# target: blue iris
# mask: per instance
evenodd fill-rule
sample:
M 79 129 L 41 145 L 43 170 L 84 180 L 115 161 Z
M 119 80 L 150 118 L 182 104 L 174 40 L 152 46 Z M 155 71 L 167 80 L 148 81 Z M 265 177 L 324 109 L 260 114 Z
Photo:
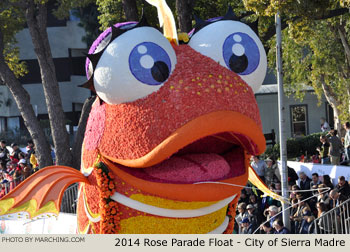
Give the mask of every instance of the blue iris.
M 260 58 L 259 48 L 253 39 L 248 35 L 244 33 L 238 32 L 232 34 L 227 37 L 224 43 L 223 48 L 223 57 L 228 68 L 240 75 L 247 75 L 255 71 L 259 64 Z
M 171 62 L 169 56 L 165 50 L 157 44 L 150 42 L 144 42 L 135 46 L 131 52 L 129 58 L 129 67 L 131 72 L 137 80 L 145 84 L 150 85 L 160 85 L 169 78 L 171 67 Z

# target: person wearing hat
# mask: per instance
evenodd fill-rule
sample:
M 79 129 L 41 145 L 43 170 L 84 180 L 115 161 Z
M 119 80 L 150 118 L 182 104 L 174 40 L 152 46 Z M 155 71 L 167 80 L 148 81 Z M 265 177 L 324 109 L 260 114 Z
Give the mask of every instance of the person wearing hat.
M 274 205 L 270 205 L 268 209 L 265 209 L 264 214 L 267 218 L 268 221 L 269 219 L 270 225 L 271 226 L 273 226 L 273 222 L 277 219 L 281 217 L 280 216 L 278 209 L 278 207 Z
M 23 175 L 23 178 L 21 179 L 25 179 L 31 175 L 31 170 L 26 160 L 27 159 L 21 159 L 18 164 L 19 164 L 19 168 L 21 171 L 21 175 Z
M 258 218 L 259 214 L 258 215 L 258 211 L 259 210 L 255 209 L 254 205 L 250 204 L 248 204 L 247 207 L 247 211 L 249 215 L 248 216 L 250 223 L 255 227 L 257 227 L 261 222 L 260 223 L 260 218 Z
M 277 180 L 279 181 L 281 180 L 281 176 L 278 168 L 276 164 L 274 164 L 273 160 L 269 158 L 268 157 L 265 161 L 266 165 L 264 169 L 265 184 L 268 186 L 269 186 Z
M 239 234 L 251 234 L 255 231 L 252 224 L 251 225 L 250 221 L 248 217 L 243 218 L 240 222 L 240 230 Z

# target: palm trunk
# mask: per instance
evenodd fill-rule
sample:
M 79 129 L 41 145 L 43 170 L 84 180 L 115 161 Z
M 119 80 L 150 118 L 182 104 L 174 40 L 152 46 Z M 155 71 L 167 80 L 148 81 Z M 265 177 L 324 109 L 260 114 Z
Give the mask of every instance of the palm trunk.
M 50 147 L 46 138 L 44 132 L 39 123 L 36 117 L 32 106 L 30 102 L 30 97 L 27 91 L 23 87 L 21 83 L 17 80 L 14 74 L 10 69 L 6 63 L 4 57 L 3 53 L 4 49 L 3 36 L 1 29 L 0 30 L 0 75 L 1 81 L 5 83 L 8 88 L 13 96 L 19 110 L 26 126 L 29 132 L 36 147 L 36 151 L 35 155 L 38 161 L 40 168 L 47 166 L 52 165 L 52 160 L 50 152 Z
M 64 114 L 57 80 L 49 42 L 46 28 L 47 14 L 47 8 L 45 4 L 35 3 L 35 0 L 30 0 L 28 3 L 25 14 L 30 34 L 31 34 L 34 50 L 37 56 L 40 68 L 41 76 L 48 113 L 53 140 L 55 147 L 57 164 L 71 166 L 72 162 L 72 156 L 69 143 L 69 136 L 66 130 L 65 123 L 66 119 Z
M 176 7 L 178 18 L 179 27 L 180 31 L 188 33 L 192 28 L 192 12 L 194 4 L 194 0 L 176 0 Z
M 92 105 L 95 100 L 95 96 L 92 96 L 85 100 L 79 121 L 78 128 L 73 148 L 72 152 L 73 156 L 73 166 L 74 168 L 79 170 L 81 165 L 81 151 L 86 127 L 89 114 L 91 110 Z
M 137 7 L 136 0 L 123 0 L 122 2 L 125 15 L 127 21 L 138 21 L 138 11 Z
M 334 113 L 334 128 L 340 132 L 341 128 L 342 130 L 341 122 L 339 116 L 340 112 L 338 108 L 338 107 L 341 103 L 341 102 L 337 100 L 337 96 L 334 94 L 332 90 L 326 82 L 323 74 L 320 76 L 320 80 L 324 94 L 328 103 L 332 106 Z

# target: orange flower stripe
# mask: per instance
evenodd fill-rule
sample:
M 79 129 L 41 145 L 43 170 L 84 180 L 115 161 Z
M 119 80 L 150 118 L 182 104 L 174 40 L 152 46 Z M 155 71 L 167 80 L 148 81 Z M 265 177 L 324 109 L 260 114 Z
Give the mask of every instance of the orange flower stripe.
M 102 162 L 100 162 L 94 165 L 97 171 L 97 182 L 101 197 L 100 205 L 101 219 L 101 232 L 107 234 L 115 234 L 119 232 L 120 228 L 120 216 L 121 214 L 118 208 L 118 204 L 110 198 L 116 191 L 115 187 L 116 188 L 114 180 L 114 176 Z

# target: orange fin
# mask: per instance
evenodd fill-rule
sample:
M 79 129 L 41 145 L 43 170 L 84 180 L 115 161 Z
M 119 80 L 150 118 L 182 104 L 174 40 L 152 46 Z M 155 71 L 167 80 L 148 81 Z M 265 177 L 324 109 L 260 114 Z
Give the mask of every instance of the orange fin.
M 19 216 L 25 216 L 28 218 L 33 218 L 38 216 L 42 217 L 48 215 L 58 215 L 63 194 L 66 188 L 71 184 L 78 182 L 82 182 L 89 183 L 88 179 L 79 171 L 69 167 L 63 166 L 49 166 L 40 170 L 29 177 L 21 183 L 12 191 L 5 196 L 0 201 L 0 216 L 4 217 L 4 216 L 12 219 L 15 213 Z
M 260 178 L 256 173 L 254 169 L 253 168 L 249 166 L 249 171 L 248 180 L 253 184 L 266 195 L 267 195 L 275 199 L 285 203 L 288 201 L 280 195 L 277 194 L 271 191 L 267 186 Z

